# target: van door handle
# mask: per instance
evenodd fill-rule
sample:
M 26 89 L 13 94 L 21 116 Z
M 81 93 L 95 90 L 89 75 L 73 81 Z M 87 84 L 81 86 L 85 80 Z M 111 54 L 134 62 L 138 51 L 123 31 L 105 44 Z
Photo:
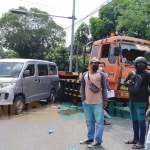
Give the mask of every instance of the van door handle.
M 37 79 L 34 80 L 37 82 Z
M 41 82 L 41 80 L 39 79 L 40 84 Z

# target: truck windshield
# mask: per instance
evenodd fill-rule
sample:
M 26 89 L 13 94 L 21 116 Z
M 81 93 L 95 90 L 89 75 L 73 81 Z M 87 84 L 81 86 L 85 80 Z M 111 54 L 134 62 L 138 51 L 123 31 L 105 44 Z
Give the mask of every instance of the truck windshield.
M 120 43 L 121 51 L 121 62 L 126 64 L 130 65 L 134 64 L 134 60 L 138 57 L 141 56 L 146 57 L 147 53 L 150 53 L 150 47 L 146 45 L 139 44 L 129 43 Z M 149 61 L 148 64 L 150 64 Z
M 20 73 L 23 66 L 23 63 L 15 62 L 0 62 L 0 77 L 18 77 Z

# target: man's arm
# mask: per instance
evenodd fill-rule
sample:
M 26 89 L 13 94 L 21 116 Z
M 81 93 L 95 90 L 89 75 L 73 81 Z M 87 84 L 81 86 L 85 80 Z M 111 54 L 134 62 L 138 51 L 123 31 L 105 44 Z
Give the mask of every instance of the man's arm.
M 84 77 L 87 72 L 86 72 L 84 73 L 83 73 L 81 81 L 81 90 L 82 88 L 81 96 L 81 100 L 84 101 L 86 99 L 85 94 L 85 82 Z
M 131 77 L 132 73 L 133 72 L 129 73 L 127 77 L 124 82 L 124 85 L 127 87 L 130 85 L 134 84 L 129 82 L 129 81 Z
M 101 83 L 102 93 L 102 97 L 104 102 L 108 102 L 107 90 L 106 81 L 107 83 L 106 79 L 106 75 L 105 77 L 104 73 L 100 72 L 101 76 Z

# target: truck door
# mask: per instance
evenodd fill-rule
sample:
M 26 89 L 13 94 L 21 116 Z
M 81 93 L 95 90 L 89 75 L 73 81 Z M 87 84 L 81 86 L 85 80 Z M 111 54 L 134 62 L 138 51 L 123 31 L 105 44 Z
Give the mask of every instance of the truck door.
M 24 70 L 28 70 L 30 71 L 30 75 L 26 77 L 25 77 L 21 80 L 23 81 L 22 84 L 23 88 L 23 92 L 25 95 L 26 99 L 26 103 L 34 101 L 38 99 L 38 90 L 37 86 L 38 88 L 37 75 L 35 70 L 36 64 L 34 63 L 28 63 L 26 69 Z

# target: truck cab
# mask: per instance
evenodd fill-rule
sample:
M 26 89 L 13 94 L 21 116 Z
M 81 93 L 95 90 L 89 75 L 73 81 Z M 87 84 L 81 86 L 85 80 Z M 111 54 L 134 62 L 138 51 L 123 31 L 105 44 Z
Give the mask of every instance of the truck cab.
M 105 62 L 106 66 L 105 71 L 108 75 L 108 79 L 111 89 L 115 90 L 115 97 L 118 98 L 123 98 L 128 99 L 129 97 L 128 89 L 124 86 L 124 81 L 129 73 L 134 70 L 135 70 L 134 65 L 134 61 L 137 57 L 142 56 L 146 58 L 147 54 L 148 56 L 150 52 L 150 41 L 145 40 L 131 37 L 121 36 L 115 36 L 111 37 L 96 41 L 93 43 L 91 52 L 90 59 L 95 58 L 99 59 L 101 63 L 102 62 Z M 150 62 L 148 62 L 147 70 L 146 71 L 150 72 Z

